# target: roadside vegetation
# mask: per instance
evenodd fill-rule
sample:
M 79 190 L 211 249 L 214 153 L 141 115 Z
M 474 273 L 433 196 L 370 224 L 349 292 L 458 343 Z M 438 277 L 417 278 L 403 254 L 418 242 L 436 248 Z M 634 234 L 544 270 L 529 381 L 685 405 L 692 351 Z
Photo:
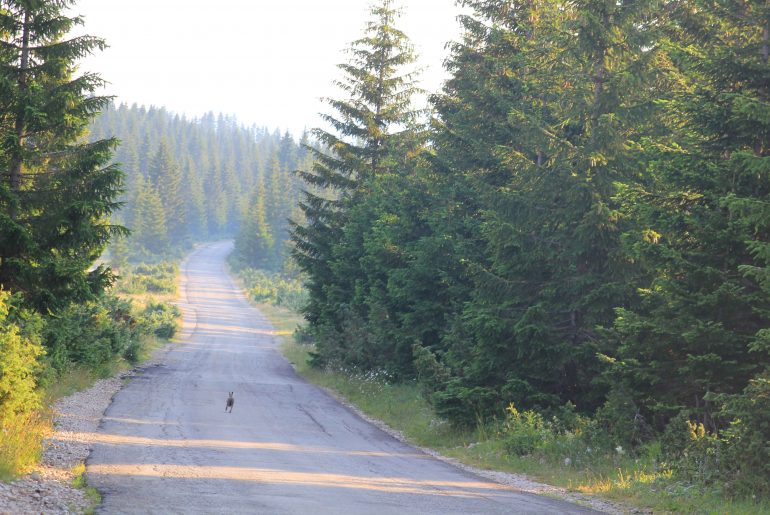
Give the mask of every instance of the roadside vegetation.
M 767 511 L 770 498 L 770 175 L 770 25 L 767 6 L 758 0 L 714 2 L 646 2 L 466 1 L 462 39 L 452 44 L 445 66 L 451 77 L 431 100 L 433 111 L 428 125 L 408 100 L 417 92 L 409 36 L 397 29 L 399 13 L 391 0 L 373 5 L 364 37 L 351 43 L 338 80 L 340 97 L 328 99 L 325 129 L 315 129 L 314 167 L 299 174 L 307 184 L 292 233 L 293 256 L 305 276 L 308 300 L 301 310 L 309 325 L 299 334 L 317 376 L 365 406 L 371 393 L 379 410 L 406 395 L 422 403 L 407 413 L 426 413 L 422 427 L 433 425 L 450 436 L 441 449 L 487 465 L 520 470 L 575 489 L 622 497 L 659 509 L 726 512 Z M 420 443 L 421 429 L 405 431 Z
M 107 41 L 93 36 L 74 36 L 85 19 L 70 14 L 76 2 L 43 0 L 39 2 L 4 2 L 0 14 L 0 42 L 5 50 L 0 58 L 0 89 L 5 123 L 0 123 L 0 282 L 0 480 L 23 473 L 40 457 L 40 440 L 50 429 L 49 405 L 57 399 L 144 359 L 159 342 L 175 335 L 180 313 L 170 302 L 176 296 L 177 262 L 196 242 L 232 236 L 241 228 L 258 227 L 262 236 L 270 234 L 269 262 L 280 263 L 287 253 L 288 221 L 299 194 L 299 180 L 288 171 L 306 166 L 309 154 L 290 134 L 241 124 L 233 117 L 208 113 L 199 119 L 189 119 L 156 107 L 114 105 L 110 97 L 98 96 L 104 82 L 98 74 L 79 70 L 79 60 L 106 47 Z M 238 248 L 250 249 L 249 237 Z
M 699 474 L 714 474 L 715 463 L 706 463 L 703 438 L 696 427 L 685 423 L 678 434 L 670 433 L 637 449 L 627 449 L 617 444 L 607 426 L 610 413 L 592 419 L 578 414 L 572 407 L 548 416 L 532 410 L 522 411 L 511 405 L 497 417 L 479 418 L 473 426 L 460 427 L 437 415 L 424 387 L 417 381 L 405 382 L 397 381 L 385 371 L 362 371 L 339 366 L 313 367 L 314 344 L 307 342 L 302 329 L 305 320 L 297 312 L 270 304 L 259 304 L 259 308 L 271 322 L 283 339 L 281 350 L 300 375 L 313 383 L 333 391 L 371 417 L 400 432 L 413 444 L 431 449 L 461 462 L 478 468 L 526 475 L 534 480 L 576 492 L 594 495 L 656 512 L 755 514 L 770 513 L 770 503 L 757 496 L 732 497 L 725 494 L 722 486 Z M 670 452 L 675 444 L 685 449 L 673 462 Z
M 6 292 L 0 292 L 0 417 L 2 427 L 0 434 L 0 479 L 6 480 L 25 472 L 40 459 L 42 439 L 50 432 L 52 419 L 47 407 L 62 397 L 91 386 L 96 380 L 111 376 L 147 358 L 162 341 L 172 338 L 177 331 L 180 313 L 176 307 L 167 302 L 176 295 L 178 267 L 172 263 L 152 266 L 140 265 L 129 268 L 110 291 L 89 302 L 73 304 L 51 315 L 43 316 L 24 308 L 19 299 Z
M 231 270 L 242 284 L 250 300 L 256 303 L 284 307 L 298 313 L 308 300 L 308 295 L 301 279 L 297 274 L 292 275 L 284 273 L 250 267 L 238 259 L 238 255 L 236 251 L 228 257 L 228 264 Z

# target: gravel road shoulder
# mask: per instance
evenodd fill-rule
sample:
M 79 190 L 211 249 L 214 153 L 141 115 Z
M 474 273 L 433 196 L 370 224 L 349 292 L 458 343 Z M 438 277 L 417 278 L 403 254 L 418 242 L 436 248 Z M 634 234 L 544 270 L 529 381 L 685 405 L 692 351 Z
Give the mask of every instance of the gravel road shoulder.
M 0 514 L 34 513 L 39 514 L 60 514 L 83 513 L 94 507 L 83 489 L 72 486 L 76 475 L 75 469 L 84 463 L 91 451 L 93 434 L 97 431 L 104 412 L 110 404 L 114 395 L 120 390 L 128 379 L 145 369 L 159 364 L 169 345 L 166 345 L 149 361 L 136 368 L 112 378 L 97 381 L 92 387 L 61 399 L 52 406 L 54 414 L 54 431 L 44 442 L 44 449 L 41 463 L 29 474 L 11 483 L 0 482 Z
M 327 393 L 363 419 L 399 440 L 413 446 L 437 459 L 445 462 L 471 473 L 498 483 L 514 487 L 519 491 L 546 496 L 570 502 L 612 515 L 631 514 L 647 514 L 651 512 L 604 499 L 570 491 L 566 489 L 537 482 L 524 475 L 481 469 L 464 464 L 454 459 L 442 455 L 433 449 L 417 446 L 409 441 L 403 433 L 392 428 L 383 422 L 372 418 L 332 390 L 323 388 Z

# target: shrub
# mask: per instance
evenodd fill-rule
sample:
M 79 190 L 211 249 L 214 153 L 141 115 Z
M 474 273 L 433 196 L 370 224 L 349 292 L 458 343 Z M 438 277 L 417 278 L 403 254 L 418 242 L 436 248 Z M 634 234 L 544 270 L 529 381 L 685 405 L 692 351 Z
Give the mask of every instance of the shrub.
M 728 428 L 722 432 L 720 440 L 722 450 L 720 473 L 726 492 L 735 495 L 749 495 L 766 496 L 770 495 L 770 368 L 751 381 L 741 394 L 733 395 L 714 396 L 714 399 L 723 403 L 721 416 L 729 418 L 731 422 Z
M 166 262 L 155 264 L 141 264 L 134 267 L 124 267 L 117 284 L 117 292 L 127 294 L 135 294 L 135 295 L 147 293 L 164 294 L 175 294 L 177 290 L 177 286 L 178 266 L 174 263 Z
M 161 338 L 171 339 L 175 334 L 178 326 L 177 319 L 182 315 L 176 306 L 166 303 L 150 302 L 143 310 L 140 315 L 140 320 L 143 327 L 147 332 L 150 332 Z
M 256 302 L 267 303 L 287 307 L 295 311 L 301 311 L 307 301 L 307 293 L 300 279 L 288 278 L 280 274 L 252 268 L 245 268 L 240 270 L 238 274 L 250 295 Z
M 421 386 L 426 399 L 432 403 L 432 395 L 443 387 L 448 383 L 451 376 L 449 369 L 437 359 L 436 355 L 429 349 L 415 342 L 412 348 L 415 369 L 417 374 L 417 380 Z
M 648 424 L 633 401 L 631 395 L 622 389 L 615 389 L 610 392 L 604 405 L 599 408 L 595 415 L 595 420 L 603 431 L 612 441 L 612 445 L 633 451 L 639 448 L 653 437 L 654 433 L 652 429 Z
M 661 439 L 663 452 L 677 478 L 701 485 L 717 485 L 728 495 L 737 497 L 770 496 L 770 369 L 751 380 L 742 393 L 730 395 L 711 395 L 708 400 L 721 403 L 720 417 L 729 421 L 729 426 L 718 434 L 708 434 L 701 423 L 692 421 L 688 412 L 682 412 L 670 421 Z
M 696 421 L 691 421 L 689 412 L 682 412 L 670 420 L 661 438 L 661 446 L 666 463 L 673 471 L 678 479 L 705 486 L 719 480 L 719 469 L 721 449 L 721 444 L 716 436 L 707 433 L 703 424 Z
M 517 410 L 512 402 L 507 408 L 507 416 L 503 424 L 504 445 L 507 451 L 516 456 L 522 456 L 532 454 L 535 450 L 544 445 L 547 440 L 551 437 L 550 427 L 547 427 L 543 417 L 537 412 L 530 410 L 525 411 L 522 413 Z
M 135 319 L 131 313 L 131 304 L 127 301 L 121 300 L 111 296 L 103 296 L 96 301 L 80 304 L 74 304 L 54 316 L 45 327 L 44 340 L 48 353 L 48 361 L 58 371 L 64 371 L 73 363 L 82 364 L 94 370 L 99 370 L 118 356 L 123 355 L 126 350 L 135 345 L 140 336 L 140 330 Z
M 39 361 L 44 353 L 40 340 L 40 330 L 43 321 L 39 316 L 28 312 L 17 312 L 13 309 L 10 294 L 0 289 L 0 479 L 8 479 L 17 474 L 22 472 L 39 458 L 43 434 L 49 426 L 37 414 L 41 407 L 41 397 L 38 387 L 38 376 L 42 368 Z
M 33 335 L 25 334 L 14 322 L 9 319 L 10 311 L 10 295 L 0 289 L 0 420 L 6 420 L 16 416 L 34 411 L 40 408 L 40 396 L 37 390 L 37 375 L 40 370 L 40 365 L 38 360 L 44 352 L 37 334 Z

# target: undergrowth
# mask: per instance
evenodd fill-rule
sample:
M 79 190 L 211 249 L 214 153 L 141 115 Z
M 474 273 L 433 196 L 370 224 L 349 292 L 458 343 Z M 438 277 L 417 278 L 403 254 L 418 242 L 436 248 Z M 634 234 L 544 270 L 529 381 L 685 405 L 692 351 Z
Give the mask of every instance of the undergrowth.
M 307 301 L 308 297 L 302 282 L 299 278 L 291 278 L 279 273 L 251 268 L 233 268 L 238 278 L 243 285 L 250 299 L 257 303 L 286 307 L 294 311 L 299 311 Z
M 412 444 L 434 449 L 443 454 L 478 468 L 525 474 L 535 480 L 572 491 L 596 495 L 659 512 L 752 514 L 770 512 L 770 503 L 760 498 L 731 498 L 713 484 L 698 484 L 675 477 L 659 442 L 652 439 L 633 451 L 615 443 L 594 419 L 583 418 L 567 407 L 565 413 L 550 417 L 531 411 L 519 411 L 514 404 L 496 420 L 477 420 L 475 425 L 461 429 L 436 416 L 423 388 L 417 383 L 392 383 L 388 373 L 381 371 L 362 372 L 353 369 L 330 366 L 320 370 L 309 365 L 309 358 L 314 349 L 312 345 L 300 343 L 289 337 L 302 321 L 300 315 L 274 306 L 259 306 L 284 337 L 282 352 L 295 366 L 299 374 L 314 383 L 334 391 L 368 415 L 403 433 Z
M 161 300 L 155 300 L 148 295 L 149 290 L 168 296 L 176 291 L 177 265 L 164 264 L 145 267 L 140 266 L 115 287 L 115 291 L 124 292 L 124 299 L 109 293 L 88 302 L 71 305 L 54 313 L 43 316 L 24 308 L 19 295 L 12 296 L 0 289 L 0 480 L 9 480 L 30 470 L 40 459 L 42 452 L 42 439 L 52 431 L 52 417 L 47 407 L 60 398 L 90 387 L 96 380 L 111 376 L 147 358 L 161 340 L 172 338 L 178 327 L 180 313 L 176 307 Z
M 51 433 L 52 423 L 50 415 L 43 411 L 36 411 L 5 417 L 0 423 L 0 480 L 7 481 L 22 473 L 27 471 L 38 462 L 42 454 L 42 444 L 43 438 Z

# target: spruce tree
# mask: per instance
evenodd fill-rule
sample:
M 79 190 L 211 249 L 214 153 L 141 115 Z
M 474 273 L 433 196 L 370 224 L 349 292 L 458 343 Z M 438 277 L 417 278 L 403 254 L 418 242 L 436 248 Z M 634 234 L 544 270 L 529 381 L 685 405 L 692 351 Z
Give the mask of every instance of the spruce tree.
M 275 240 L 266 216 L 266 193 L 264 183 L 264 178 L 260 178 L 259 182 L 252 195 L 248 212 L 236 241 L 234 251 L 237 258 L 247 265 L 259 269 L 274 269 L 278 264 L 274 262 L 274 250 Z
M 394 27 L 398 14 L 390 0 L 384 0 L 371 9 L 371 20 L 367 25 L 364 36 L 352 43 L 348 50 L 351 57 L 349 62 L 339 65 L 344 77 L 337 84 L 346 95 L 344 99 L 326 99 L 334 113 L 322 116 L 335 132 L 317 129 L 312 132 L 322 149 L 308 148 L 316 160 L 311 172 L 298 172 L 311 188 L 305 191 L 301 205 L 306 221 L 305 225 L 294 224 L 292 236 L 295 258 L 307 274 L 310 299 L 305 314 L 318 338 L 320 359 L 355 359 L 352 349 L 344 344 L 339 336 L 353 318 L 360 319 L 367 315 L 363 312 L 352 313 L 350 309 L 356 290 L 363 288 L 364 275 L 358 260 L 364 254 L 361 231 L 367 226 L 349 219 L 350 210 L 367 196 L 369 181 L 386 172 L 394 165 L 391 158 L 395 142 L 404 136 L 398 132 L 417 116 L 410 105 L 415 88 L 412 75 L 401 71 L 415 60 L 406 35 Z
M 615 336 L 621 345 L 612 370 L 647 412 L 652 413 L 660 426 L 681 410 L 698 417 L 711 431 L 719 428 L 718 406 L 711 401 L 715 394 L 742 392 L 751 376 L 768 365 L 766 337 L 770 314 L 765 278 L 768 221 L 766 199 L 770 191 L 768 150 L 770 146 L 770 65 L 770 12 L 765 2 L 711 2 L 689 1 L 678 4 L 672 12 L 671 53 L 681 86 L 668 106 L 675 144 L 662 145 L 654 167 L 656 182 L 646 191 L 638 208 L 644 234 L 632 239 L 633 257 L 653 270 L 651 280 L 643 285 L 643 301 L 638 308 L 619 310 Z
M 167 250 L 169 243 L 168 232 L 166 224 L 165 213 L 160 195 L 154 185 L 148 180 L 139 180 L 134 198 L 134 216 L 131 222 L 132 238 L 134 242 L 144 250 L 143 258 L 153 254 L 158 256 Z
M 101 267 L 91 270 L 92 264 L 102 253 L 111 235 L 122 231 L 108 222 L 109 215 L 117 209 L 122 177 L 117 166 L 108 165 L 116 142 L 108 139 L 85 143 L 82 137 L 90 119 L 109 103 L 109 99 L 94 94 L 104 83 L 95 73 L 75 74 L 78 59 L 104 47 L 103 40 L 88 36 L 66 39 L 68 33 L 83 22 L 81 18 L 66 15 L 65 10 L 72 5 L 72 1 L 4 0 L 0 6 L 0 99 L 3 115 L 0 119 L 0 168 L 3 172 L 0 188 L 0 284 L 11 291 L 24 293 L 28 301 L 43 309 L 55 308 L 71 300 L 89 298 L 101 292 L 112 279 L 109 270 Z
M 185 201 L 183 197 L 182 170 L 171 154 L 168 143 L 164 138 L 159 146 L 151 161 L 148 175 L 149 179 L 159 194 L 164 212 L 164 219 L 170 244 L 178 246 L 184 243 L 188 234 L 188 222 L 185 216 Z
M 436 170 L 441 178 L 442 214 L 434 230 L 437 238 L 450 241 L 447 287 L 451 287 L 455 313 L 449 310 L 450 325 L 435 352 L 454 376 L 436 394 L 437 407 L 446 415 L 469 423 L 474 412 L 495 413 L 511 400 L 522 406 L 552 407 L 570 401 L 587 412 L 602 403 L 602 391 L 594 382 L 601 369 L 597 354 L 606 348 L 597 327 L 613 324 L 615 307 L 626 305 L 634 295 L 629 280 L 634 272 L 620 252 L 624 220 L 619 214 L 621 192 L 639 177 L 637 144 L 649 135 L 653 86 L 644 83 L 658 55 L 649 26 L 637 23 L 654 10 L 647 2 L 609 4 L 592 0 L 566 5 L 545 0 L 536 2 L 494 1 L 467 2 L 475 12 L 462 20 L 466 31 L 463 41 L 455 46 L 449 65 L 453 75 L 437 99 Z

